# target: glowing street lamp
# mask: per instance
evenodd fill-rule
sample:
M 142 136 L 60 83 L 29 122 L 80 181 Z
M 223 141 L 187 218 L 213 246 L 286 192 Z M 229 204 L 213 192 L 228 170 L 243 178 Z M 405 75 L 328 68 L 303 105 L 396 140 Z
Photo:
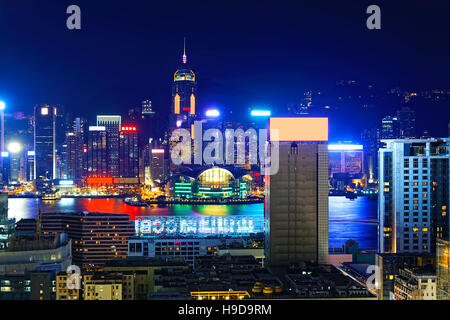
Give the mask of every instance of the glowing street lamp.
M 8 144 L 8 151 L 13 154 L 19 153 L 21 151 L 22 147 L 20 143 L 16 142 L 12 142 Z

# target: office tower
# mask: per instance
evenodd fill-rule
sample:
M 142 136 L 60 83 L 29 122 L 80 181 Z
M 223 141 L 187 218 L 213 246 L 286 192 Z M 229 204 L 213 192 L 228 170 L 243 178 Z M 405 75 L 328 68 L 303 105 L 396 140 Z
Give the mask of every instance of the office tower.
M 83 269 L 91 269 L 101 267 L 107 260 L 114 259 L 121 259 L 126 258 L 128 251 L 128 238 L 135 234 L 134 222 L 129 220 L 129 215 L 123 214 L 91 213 L 42 213 L 41 218 L 41 231 L 43 236 L 50 235 L 57 233 L 67 233 L 67 237 L 72 240 L 72 256 L 73 263 Z
M 437 253 L 436 257 L 437 259 L 436 263 L 437 269 L 437 300 L 450 300 L 450 285 L 449 287 L 450 279 L 450 243 L 448 240 L 438 239 L 437 242 Z
M 103 126 L 90 126 L 88 133 L 87 156 L 87 177 L 109 177 L 108 162 L 108 143 L 106 128 Z
M 175 72 L 172 87 L 172 110 L 170 127 L 185 127 L 189 128 L 195 118 L 196 112 L 196 107 L 197 87 L 196 76 L 193 70 L 188 67 L 185 46 L 184 49 L 183 59 L 181 67 Z
M 50 180 L 55 179 L 56 168 L 55 123 L 57 112 L 56 107 L 47 105 L 35 106 L 34 111 L 34 140 L 35 162 L 35 167 L 34 178 L 40 180 Z
M 119 165 L 119 175 L 121 179 L 124 179 L 122 183 L 132 183 L 136 184 L 139 183 L 139 150 L 138 131 L 136 126 L 132 125 L 125 125 L 125 124 L 121 126 L 120 134 L 119 151 L 120 149 L 119 156 L 120 160 Z
M 378 201 L 379 239 L 378 249 L 380 253 L 414 253 L 419 254 L 428 253 L 435 254 L 436 238 L 443 239 L 448 239 L 449 217 L 448 210 L 450 194 L 449 189 L 449 138 L 438 139 L 427 139 L 381 140 L 387 145 L 379 150 L 379 197 Z
M 156 149 L 152 148 L 151 151 L 150 175 L 151 178 L 150 178 L 153 183 L 160 183 L 164 181 L 165 177 L 165 150 L 163 149 Z
M 108 137 L 107 141 L 108 165 L 108 172 L 111 177 L 119 177 L 119 137 L 121 125 L 121 116 L 97 116 L 97 126 L 105 127 L 106 132 Z
M 408 107 L 402 107 L 401 109 L 397 111 L 397 117 L 399 125 L 399 137 L 403 139 L 406 138 L 415 138 L 416 136 L 415 119 L 415 111 L 412 110 Z
M 381 137 L 381 139 L 394 139 L 399 138 L 399 130 L 398 117 L 386 116 L 382 118 Z
M 66 134 L 66 170 L 67 178 L 73 179 L 79 183 L 86 177 L 86 149 L 85 149 L 87 141 L 86 142 L 87 130 L 87 120 L 78 117 L 74 120 L 72 128 Z
M 328 264 L 328 172 L 329 164 L 327 144 L 320 142 L 328 140 L 328 118 L 270 118 L 270 130 L 279 130 L 279 168 L 277 174 L 265 175 L 265 218 L 266 222 L 265 231 L 265 253 L 267 262 L 272 266 L 284 266 L 297 263 L 308 262 L 323 264 Z M 271 135 L 271 145 L 275 141 Z
M 33 150 L 28 150 L 26 154 L 26 175 L 27 181 L 33 181 L 35 178 L 34 174 L 35 172 L 35 151 Z

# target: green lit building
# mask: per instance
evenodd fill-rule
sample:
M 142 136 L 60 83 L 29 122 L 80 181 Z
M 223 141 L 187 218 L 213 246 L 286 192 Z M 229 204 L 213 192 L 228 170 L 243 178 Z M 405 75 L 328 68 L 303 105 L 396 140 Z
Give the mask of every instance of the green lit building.
M 235 198 L 242 199 L 247 197 L 251 191 L 251 185 L 253 178 L 244 172 L 237 170 L 214 167 L 215 168 L 204 169 L 176 175 L 172 176 L 170 186 L 171 196 L 179 198 Z

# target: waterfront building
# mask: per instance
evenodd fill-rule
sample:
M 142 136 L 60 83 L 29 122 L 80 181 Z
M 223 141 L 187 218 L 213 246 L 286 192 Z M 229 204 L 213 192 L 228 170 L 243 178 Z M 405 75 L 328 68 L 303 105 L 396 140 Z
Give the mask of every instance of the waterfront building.
M 134 225 L 133 221 L 129 221 L 129 215 L 123 214 L 91 213 L 41 213 L 40 227 L 43 237 L 61 233 L 67 233 L 68 238 L 72 240 L 72 247 L 73 263 L 84 269 L 95 269 L 103 266 L 105 262 L 111 259 L 125 259 L 128 252 L 128 238 L 134 234 Z
M 106 127 L 102 126 L 90 126 L 88 132 L 87 155 L 87 170 L 86 177 L 109 177 L 109 172 L 110 174 L 108 163 L 109 165 L 107 138 L 107 134 Z
M 450 279 L 450 243 L 448 240 L 438 239 L 437 242 L 437 255 L 436 259 L 437 259 L 436 263 L 437 273 L 437 300 L 450 300 L 450 285 L 449 287 Z
M 123 124 L 120 129 L 119 142 L 119 177 L 123 179 L 123 183 L 128 184 L 139 184 L 139 149 L 138 130 L 136 126 Z
M 394 300 L 436 300 L 436 277 L 435 270 L 430 266 L 420 268 L 400 268 L 398 276 L 395 277 L 394 286 Z
M 378 253 L 436 253 L 436 239 L 447 239 L 449 234 L 449 221 L 448 208 L 450 200 L 449 184 L 450 154 L 449 146 L 450 138 L 438 139 L 381 140 L 387 145 L 379 150 L 379 185 L 378 202 L 379 238 Z
M 56 152 L 55 123 L 57 114 L 57 110 L 55 106 L 43 105 L 41 106 L 35 106 L 34 111 L 34 146 L 35 158 L 34 175 L 35 179 L 51 180 L 55 179 L 56 169 Z
M 107 163 L 109 176 L 114 177 L 119 177 L 120 175 L 119 163 L 120 163 L 119 149 L 120 141 L 121 116 L 109 115 L 98 115 L 97 118 L 97 127 L 104 127 L 107 134 L 107 142 L 106 146 L 107 150 L 107 157 L 108 161 Z
M 66 172 L 67 178 L 75 180 L 78 185 L 83 182 L 86 177 L 87 146 L 86 143 L 88 132 L 87 121 L 83 118 L 77 117 L 74 121 L 72 127 L 70 131 L 66 132 L 66 145 L 67 147 L 65 160 L 66 168 Z
M 214 167 L 212 168 L 200 168 L 182 171 L 177 174 L 172 175 L 171 180 L 170 191 L 172 196 L 180 198 L 246 198 L 251 192 L 251 185 L 252 177 L 245 172 L 235 167 Z
M 265 256 L 270 266 L 286 265 L 304 262 L 312 262 L 324 264 L 328 263 L 328 174 L 329 164 L 327 144 L 323 143 L 328 140 L 328 118 L 270 118 L 270 130 L 279 130 L 278 139 L 271 137 L 271 143 L 278 142 L 279 168 L 277 174 L 265 175 Z

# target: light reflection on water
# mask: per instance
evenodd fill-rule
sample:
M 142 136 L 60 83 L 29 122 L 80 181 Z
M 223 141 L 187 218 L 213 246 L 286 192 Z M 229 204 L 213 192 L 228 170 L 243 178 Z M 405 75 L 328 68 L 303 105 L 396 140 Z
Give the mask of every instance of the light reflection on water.
M 8 216 L 18 221 L 23 218 L 35 218 L 39 208 L 43 212 L 91 212 L 122 213 L 129 214 L 132 220 L 140 216 L 195 216 L 199 217 L 212 216 L 231 216 L 235 215 L 246 216 L 263 216 L 264 204 L 232 205 L 176 205 L 164 207 L 159 207 L 155 205 L 147 207 L 135 207 L 126 205 L 121 199 L 86 199 L 64 198 L 54 202 L 31 198 L 10 198 L 8 202 L 9 210 Z M 361 197 L 354 200 L 350 200 L 343 197 L 329 197 L 329 247 L 334 248 L 342 247 L 348 239 L 353 239 L 359 242 L 360 248 L 369 249 L 376 249 L 377 227 L 377 201 Z

